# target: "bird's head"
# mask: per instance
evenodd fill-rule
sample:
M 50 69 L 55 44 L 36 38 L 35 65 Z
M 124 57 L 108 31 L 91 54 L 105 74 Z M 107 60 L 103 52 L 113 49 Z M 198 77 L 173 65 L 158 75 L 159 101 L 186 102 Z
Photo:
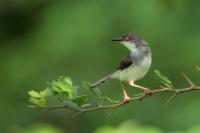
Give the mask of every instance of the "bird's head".
M 135 33 L 128 33 L 126 34 L 125 34 L 118 38 L 111 40 L 114 41 L 118 41 L 122 44 L 126 46 L 129 50 L 132 50 L 139 46 L 143 45 L 147 45 L 147 44 L 142 37 L 141 37 Z

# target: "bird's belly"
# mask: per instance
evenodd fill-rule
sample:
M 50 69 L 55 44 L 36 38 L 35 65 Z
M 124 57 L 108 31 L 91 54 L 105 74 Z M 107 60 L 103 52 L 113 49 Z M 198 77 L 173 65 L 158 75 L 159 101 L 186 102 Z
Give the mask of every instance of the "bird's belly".
M 145 59 L 144 61 L 137 65 L 132 65 L 128 68 L 122 71 L 121 70 L 120 76 L 120 80 L 127 81 L 133 81 L 133 82 L 137 80 L 142 78 L 148 71 L 150 67 L 151 63 L 151 59 L 147 58 L 149 59 Z

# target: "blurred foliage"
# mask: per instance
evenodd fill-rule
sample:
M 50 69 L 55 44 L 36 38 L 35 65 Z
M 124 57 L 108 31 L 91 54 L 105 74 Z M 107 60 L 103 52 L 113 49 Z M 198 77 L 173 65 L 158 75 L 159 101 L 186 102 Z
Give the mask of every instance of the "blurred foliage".
M 118 126 L 117 127 L 107 126 L 103 126 L 96 130 L 95 133 L 165 133 L 160 129 L 155 127 L 147 126 L 143 126 L 135 122 L 131 121 L 126 121 L 124 122 Z M 193 127 L 185 131 L 174 131 L 168 133 L 199 133 L 200 131 L 200 126 L 195 126 L 197 127 Z
M 126 0 L 122 1 L 106 0 L 97 1 L 87 0 L 83 1 L 61 0 L 0 0 L 0 75 L 1 90 L 0 97 L 0 132 L 9 133 L 16 131 L 11 129 L 17 126 L 25 128 L 30 126 L 35 123 L 48 123 L 66 132 L 74 133 L 85 132 L 93 132 L 102 125 L 115 126 L 128 119 L 137 121 L 142 125 L 149 125 L 160 129 L 165 132 L 177 130 L 182 132 L 195 126 L 198 126 L 200 121 L 198 117 L 200 111 L 199 100 L 199 94 L 195 92 L 179 97 L 164 109 L 161 108 L 162 102 L 169 95 L 159 95 L 144 101 L 142 104 L 137 102 L 119 109 L 109 117 L 107 115 L 111 112 L 101 112 L 89 114 L 73 120 L 69 116 L 72 113 L 61 110 L 49 112 L 39 111 L 34 110 L 27 107 L 27 92 L 31 88 L 39 88 L 34 91 L 40 91 L 46 81 L 51 81 L 60 75 L 70 75 L 76 84 L 81 84 L 83 80 L 92 82 L 112 72 L 116 67 L 123 56 L 127 53 L 126 49 L 119 45 L 111 45 L 110 40 L 126 32 L 136 32 L 143 36 L 150 46 L 153 54 L 153 59 L 152 66 L 149 73 L 138 83 L 153 89 L 158 86 L 157 82 L 153 80 L 153 70 L 159 69 L 169 77 L 178 88 L 187 85 L 182 82 L 182 77 L 177 75 L 181 72 L 185 72 L 194 82 L 198 84 L 200 79 L 199 72 L 194 72 L 194 66 L 199 65 L 200 33 L 200 7 L 199 9 L 200 1 L 188 0 Z M 115 99 L 121 99 L 121 88 L 113 82 L 110 82 L 101 87 L 103 95 Z M 127 88 L 129 95 L 135 95 L 139 90 Z
M 146 126 L 148 125 L 143 126 L 140 124 L 136 122 L 129 120 L 126 121 L 119 124 L 121 125 L 119 125 L 114 127 L 112 126 L 107 126 L 109 125 L 102 126 L 96 129 L 97 130 L 93 132 L 95 133 L 163 133 L 165 132 L 160 129 L 152 126 Z M 19 129 L 17 130 L 21 132 L 19 133 L 64 133 L 64 132 L 57 128 L 49 124 L 45 124 L 39 123 L 38 124 L 34 124 L 30 126 L 27 128 L 21 129 Z M 195 126 L 191 128 L 184 131 L 173 131 L 167 133 L 199 133 L 200 131 L 200 126 Z
M 47 124 L 38 124 L 40 123 L 32 125 L 31 126 L 31 127 L 26 128 L 28 129 L 20 129 L 20 133 L 64 133 L 64 132 L 57 128 L 51 125 Z
M 134 122 L 130 121 L 127 121 L 123 123 L 119 126 L 115 128 L 110 126 L 105 126 L 98 129 L 97 130 L 95 133 L 164 133 L 161 130 L 154 127 L 142 126 Z

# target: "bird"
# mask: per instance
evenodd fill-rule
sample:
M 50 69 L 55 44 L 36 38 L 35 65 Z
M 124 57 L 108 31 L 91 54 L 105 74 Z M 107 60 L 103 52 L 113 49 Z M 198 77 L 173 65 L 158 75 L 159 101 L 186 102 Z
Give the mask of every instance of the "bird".
M 129 85 L 136 88 L 142 89 L 145 92 L 143 93 L 150 94 L 151 92 L 151 90 L 145 87 L 135 84 L 135 80 L 136 81 L 143 78 L 146 75 L 150 68 L 152 60 L 152 57 L 151 50 L 147 42 L 139 35 L 136 33 L 130 32 L 125 34 L 124 34 L 121 36 L 112 40 L 113 41 L 118 42 L 128 48 L 129 52 L 122 60 L 120 64 L 118 66 L 116 70 L 110 74 L 101 79 L 94 83 L 90 86 L 91 89 L 99 86 L 112 79 L 116 79 L 120 81 L 121 86 L 123 94 L 123 100 L 124 102 L 128 102 L 130 99 L 126 91 L 125 85 L 125 81 Z

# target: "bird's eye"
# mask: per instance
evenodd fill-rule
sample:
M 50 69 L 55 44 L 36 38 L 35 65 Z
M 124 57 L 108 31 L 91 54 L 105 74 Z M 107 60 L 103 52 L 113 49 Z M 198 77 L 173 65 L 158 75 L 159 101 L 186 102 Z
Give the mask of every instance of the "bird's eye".
M 124 37 L 125 42 L 126 41 L 129 41 L 129 37 L 125 36 L 127 37 Z

